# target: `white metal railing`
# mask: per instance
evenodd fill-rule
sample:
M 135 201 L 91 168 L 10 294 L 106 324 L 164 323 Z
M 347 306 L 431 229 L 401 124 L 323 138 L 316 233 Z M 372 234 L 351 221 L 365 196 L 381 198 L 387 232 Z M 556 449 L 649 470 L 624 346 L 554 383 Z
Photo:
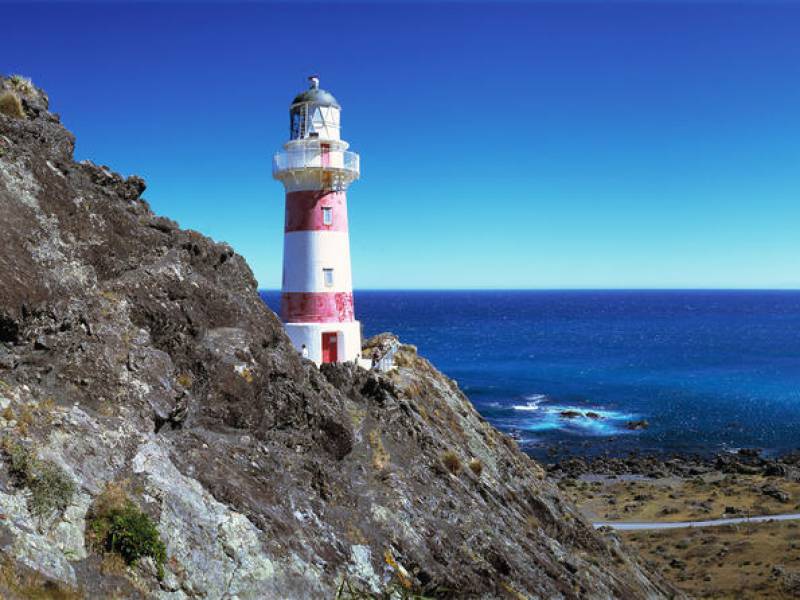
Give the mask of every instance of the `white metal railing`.
M 284 173 L 309 168 L 316 168 L 339 172 L 353 179 L 358 178 L 360 171 L 360 158 L 358 154 L 353 152 L 332 148 L 313 147 L 294 149 L 277 152 L 273 158 L 273 176 L 277 177 Z
M 394 357 L 401 345 L 396 340 L 392 340 L 388 349 L 386 349 L 381 357 L 372 364 L 372 369 L 383 372 L 388 372 L 392 367 L 394 363 Z

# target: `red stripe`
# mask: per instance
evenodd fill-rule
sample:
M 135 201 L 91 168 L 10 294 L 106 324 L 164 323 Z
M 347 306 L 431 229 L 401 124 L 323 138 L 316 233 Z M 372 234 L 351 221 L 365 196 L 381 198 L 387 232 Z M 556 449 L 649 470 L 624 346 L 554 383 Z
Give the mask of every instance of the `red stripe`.
M 346 193 L 342 191 L 318 190 L 305 190 L 286 193 L 285 232 L 298 231 L 348 231 L 347 215 Z M 326 207 L 331 209 L 332 223 L 328 225 L 324 224 L 323 211 Z
M 281 299 L 281 317 L 284 322 L 313 322 L 317 323 L 334 322 L 349 322 L 354 321 L 354 309 L 353 296 L 351 292 L 283 292 Z

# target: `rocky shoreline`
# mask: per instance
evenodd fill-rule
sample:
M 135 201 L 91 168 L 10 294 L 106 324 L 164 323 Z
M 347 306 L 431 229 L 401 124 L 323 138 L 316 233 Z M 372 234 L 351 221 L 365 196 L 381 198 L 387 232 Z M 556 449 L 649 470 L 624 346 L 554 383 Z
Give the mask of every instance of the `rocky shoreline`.
M 655 479 L 669 477 L 694 477 L 714 473 L 749 475 L 762 475 L 770 477 L 783 477 L 793 481 L 800 481 L 800 451 L 794 451 L 775 456 L 765 457 L 760 449 L 747 448 L 732 452 L 718 453 L 712 456 L 671 454 L 632 454 L 622 457 L 601 456 L 587 457 L 570 456 L 545 465 L 548 474 L 559 479 L 592 476 L 603 476 L 611 478 L 626 476 L 637 476 Z

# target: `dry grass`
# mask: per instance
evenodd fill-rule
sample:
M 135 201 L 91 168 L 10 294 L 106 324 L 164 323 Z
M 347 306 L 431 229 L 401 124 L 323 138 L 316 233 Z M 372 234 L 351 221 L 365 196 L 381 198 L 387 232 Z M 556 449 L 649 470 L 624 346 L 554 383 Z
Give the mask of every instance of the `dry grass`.
M 584 513 L 601 519 L 639 521 L 675 521 L 720 518 L 725 512 L 726 508 L 731 507 L 743 514 L 775 514 L 794 511 L 800 504 L 800 482 L 757 475 L 728 475 L 684 480 L 674 478 L 658 480 L 610 481 L 603 484 L 591 484 L 587 482 L 562 480 L 562 487 L 579 505 Z M 784 503 L 764 494 L 760 489 L 767 484 L 773 484 L 790 494 L 790 502 Z
M 177 383 L 181 385 L 184 389 L 190 389 L 193 382 L 191 375 L 185 372 L 178 374 L 176 379 Z
M 368 437 L 369 443 L 372 449 L 372 464 L 375 469 L 380 471 L 386 468 L 390 461 L 390 456 L 383 444 L 380 434 L 378 430 L 371 430 Z
M 513 599 L 518 600 L 527 600 L 528 597 L 518 591 L 506 582 L 501 582 L 500 585 Z
M 19 96 L 13 92 L 8 91 L 0 93 L 0 113 L 13 118 L 24 119 L 26 115 Z
M 32 94 L 36 91 L 31 79 L 17 74 L 14 74 L 9 77 L 8 81 L 15 90 L 22 94 Z
M 118 554 L 114 552 L 105 552 L 102 556 L 100 567 L 101 572 L 105 575 L 112 575 L 121 576 L 125 574 L 127 569 L 127 565 L 124 559 Z
M 349 541 L 353 544 L 368 544 L 368 540 L 362 531 L 358 527 L 355 523 L 348 523 L 347 528 L 347 537 Z
M 2 413 L 2 417 L 9 421 L 16 420 L 16 430 L 19 435 L 23 437 L 27 436 L 31 427 L 37 425 L 40 427 L 47 427 L 52 423 L 57 406 L 52 398 L 48 398 L 36 405 L 24 404 L 19 407 L 17 413 L 9 405 Z
M 469 461 L 468 465 L 470 469 L 477 477 L 481 476 L 483 469 L 483 465 L 480 459 L 476 458 L 473 458 Z
M 113 303 L 120 303 L 121 299 L 120 295 L 115 291 L 111 290 L 103 290 L 100 295 L 105 299 Z
M 410 381 L 402 390 L 408 399 L 423 399 L 427 397 L 427 389 L 423 386 L 417 381 Z
M 18 427 L 21 429 L 24 427 L 26 431 L 28 427 L 34 424 L 35 420 L 35 415 L 33 409 L 27 404 L 22 406 L 17 416 Z
M 33 600 L 81 600 L 85 597 L 80 591 L 47 579 L 37 572 L 25 567 L 21 567 L 8 556 L 3 556 L 0 562 L 0 599 L 3 590 L 7 591 L 15 597 Z
M 525 519 L 526 526 L 530 532 L 535 532 L 542 528 L 541 522 L 536 515 L 530 514 Z
M 676 586 L 694 597 L 721 599 L 733 598 L 771 600 L 797 597 L 794 586 L 800 576 L 800 525 L 792 522 L 771 523 L 697 529 L 688 529 L 657 532 L 637 532 L 621 534 L 625 543 L 635 547 L 647 562 L 658 569 Z
M 97 496 L 94 502 L 94 512 L 98 514 L 106 514 L 124 508 L 128 500 L 128 493 L 129 483 L 126 479 L 107 483 L 100 495 Z
M 800 524 L 792 521 L 697 529 L 693 528 L 664 531 L 627 532 L 619 534 L 626 543 L 634 547 L 651 568 L 658 570 L 677 587 L 694 597 L 724 599 L 733 598 L 769 600 L 800 596 Z M 721 518 L 727 507 L 741 514 L 773 514 L 796 511 L 800 497 L 800 483 L 780 478 L 765 477 L 761 475 L 714 475 L 685 480 L 677 478 L 650 480 L 590 482 L 561 480 L 562 489 L 575 500 L 588 518 L 633 521 L 673 521 Z M 791 494 L 791 501 L 783 504 L 760 490 L 768 482 Z
M 420 360 L 417 353 L 417 349 L 415 346 L 407 344 L 402 344 L 395 355 L 394 364 L 399 367 L 414 367 Z
M 450 473 L 454 475 L 458 475 L 462 468 L 462 464 L 460 459 L 456 453 L 452 451 L 448 451 L 443 453 L 441 457 L 441 461 Z
M 255 378 L 253 370 L 249 367 L 245 367 L 240 370 L 236 370 L 239 374 L 248 384 L 252 384 Z

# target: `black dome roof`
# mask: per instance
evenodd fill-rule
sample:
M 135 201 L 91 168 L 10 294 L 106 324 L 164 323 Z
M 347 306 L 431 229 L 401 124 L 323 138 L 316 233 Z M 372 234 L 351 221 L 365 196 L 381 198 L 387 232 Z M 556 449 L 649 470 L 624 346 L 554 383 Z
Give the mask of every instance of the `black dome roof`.
M 341 108 L 334 96 L 330 93 L 322 89 L 316 88 L 312 88 L 302 92 L 296 96 L 292 102 L 292 105 L 302 103 L 312 102 L 316 104 L 327 106 L 333 106 L 337 108 Z

